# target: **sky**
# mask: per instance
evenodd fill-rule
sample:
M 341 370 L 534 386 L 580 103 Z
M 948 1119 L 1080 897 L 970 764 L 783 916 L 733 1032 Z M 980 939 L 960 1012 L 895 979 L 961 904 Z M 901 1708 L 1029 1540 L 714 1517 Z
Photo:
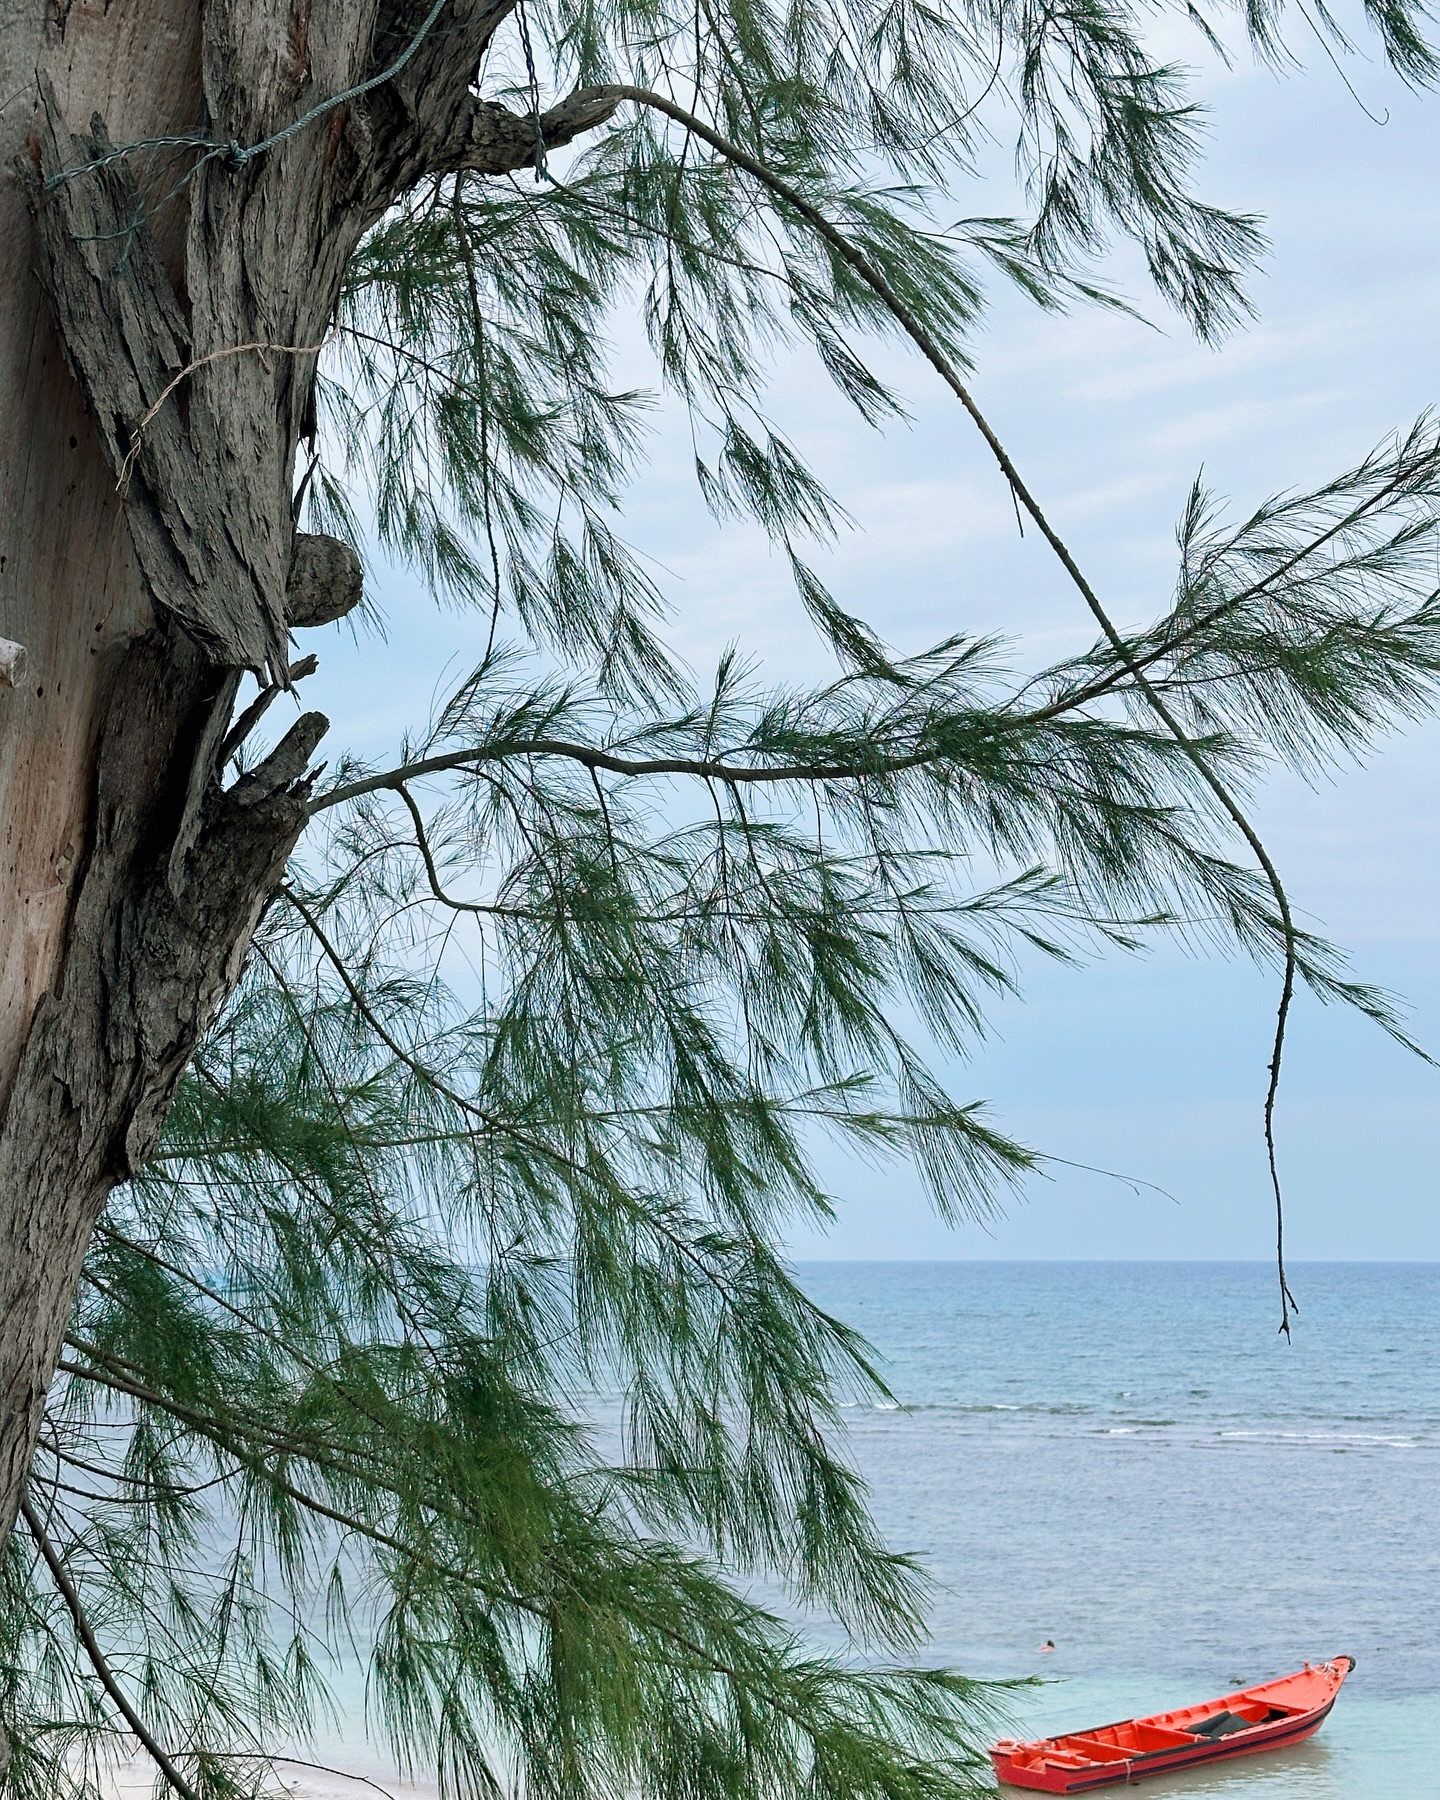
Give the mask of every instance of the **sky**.
M 1312 42 L 1308 71 L 1281 77 L 1242 58 L 1227 72 L 1188 35 L 1172 47 L 1197 68 L 1214 136 L 1199 182 L 1208 199 L 1263 214 L 1272 248 L 1252 289 L 1259 317 L 1213 351 L 1149 301 L 1149 324 L 1088 309 L 1059 321 L 1001 293 L 975 343 L 975 390 L 1007 446 L 1116 617 L 1136 624 L 1164 608 L 1174 576 L 1174 523 L 1195 474 L 1238 506 L 1332 475 L 1440 399 L 1440 99 L 1411 96 L 1369 53 L 1345 64 L 1353 94 Z M 1260 1130 L 1275 994 L 1274 975 L 1170 947 L 1074 969 L 1030 970 L 1023 999 L 997 1008 L 993 1036 L 950 1078 L 958 1097 L 990 1100 L 998 1124 L 1057 1160 L 990 1226 L 941 1224 L 906 1171 L 828 1157 L 822 1170 L 839 1208 L 831 1231 L 794 1237 L 797 1258 L 1262 1258 L 1275 1234 Z M 785 359 L 776 367 L 774 413 L 848 508 L 856 529 L 817 563 L 839 599 L 904 651 L 956 632 L 1003 632 L 1046 661 L 1091 641 L 1091 625 L 1033 539 L 1020 540 L 1008 494 L 952 398 L 899 347 L 877 352 L 906 395 L 914 419 L 880 437 L 866 430 L 812 363 Z M 1436 1160 L 1440 1075 L 1362 1021 L 1303 1000 L 1296 1011 L 1277 1121 L 1294 1259 L 1440 1259 Z M 1433 898 L 1440 865 L 1440 727 L 1423 726 L 1391 740 L 1313 789 L 1288 776 L 1267 786 L 1255 815 L 1302 914 L 1345 946 L 1357 973 L 1405 997 L 1415 1035 L 1440 1053 L 1440 937 Z M 754 529 L 713 523 L 695 496 L 680 419 L 661 410 L 654 459 L 626 510 L 629 538 L 656 559 L 676 609 L 672 639 L 698 671 L 736 643 L 773 679 L 803 678 L 825 667 L 784 568 Z M 389 629 L 384 648 L 334 627 L 308 636 L 323 665 L 303 694 L 334 719 L 330 743 L 380 758 L 427 712 L 444 674 L 479 658 L 484 622 L 437 611 L 405 574 L 380 570 L 371 587 Z M 956 199 L 957 216 L 995 210 L 1000 174 Z M 628 321 L 619 320 L 618 355 L 643 380 Z M 1139 296 L 1139 272 L 1121 256 L 1111 273 Z

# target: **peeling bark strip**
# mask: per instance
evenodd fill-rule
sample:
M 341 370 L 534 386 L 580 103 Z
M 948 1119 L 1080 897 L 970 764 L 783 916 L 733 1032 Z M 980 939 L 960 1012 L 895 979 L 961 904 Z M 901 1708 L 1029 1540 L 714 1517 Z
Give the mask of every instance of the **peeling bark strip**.
M 286 666 L 282 576 L 277 582 L 266 534 L 257 541 L 237 542 L 222 530 L 230 474 L 221 450 L 228 434 L 202 418 L 207 396 L 192 391 L 188 429 L 178 392 L 167 391 L 190 360 L 190 330 L 152 240 L 145 204 L 123 160 L 86 167 L 114 153 L 98 114 L 87 138 L 66 131 L 52 85 L 42 81 L 44 121 L 38 176 L 31 174 L 32 201 L 44 255 L 44 271 L 68 359 L 88 401 L 111 467 L 130 471 L 125 515 L 152 598 L 158 610 L 177 620 L 219 665 L 263 670 Z

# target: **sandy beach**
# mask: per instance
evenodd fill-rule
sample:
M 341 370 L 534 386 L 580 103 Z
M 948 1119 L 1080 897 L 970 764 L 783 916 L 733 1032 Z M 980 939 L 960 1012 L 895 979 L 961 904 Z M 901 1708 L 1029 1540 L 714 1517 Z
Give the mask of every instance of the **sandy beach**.
M 438 1786 L 433 1782 L 404 1780 L 378 1776 L 353 1776 L 296 1762 L 277 1761 L 276 1776 L 271 1792 L 295 1800 L 373 1800 L 438 1800 Z M 115 1769 L 107 1785 L 108 1800 L 154 1800 L 154 1765 L 138 1759 Z

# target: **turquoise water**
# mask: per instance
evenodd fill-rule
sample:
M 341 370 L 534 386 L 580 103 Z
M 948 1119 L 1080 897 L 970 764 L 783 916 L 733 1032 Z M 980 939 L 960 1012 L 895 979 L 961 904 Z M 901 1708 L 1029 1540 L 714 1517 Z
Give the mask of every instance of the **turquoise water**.
M 818 1302 L 864 1331 L 881 1353 L 896 1403 L 846 1411 L 851 1447 L 891 1544 L 920 1554 L 936 1583 L 927 1657 L 989 1677 L 1042 1676 L 1046 1684 L 1014 1696 L 1018 1735 L 1045 1735 L 1187 1703 L 1343 1653 L 1359 1662 L 1321 1733 L 1308 1744 L 1223 1768 L 1147 1780 L 1143 1793 L 1165 1800 L 1440 1800 L 1440 1265 L 1300 1265 L 1292 1275 L 1302 1309 L 1291 1345 L 1277 1336 L 1273 1271 L 1255 1264 L 806 1264 L 800 1276 Z M 392 1794 L 434 1795 L 433 1786 L 394 1784 L 354 1721 L 325 1757 L 381 1778 Z M 344 1800 L 371 1790 L 297 1771 L 297 1794 Z
M 1312 1743 L 1223 1770 L 1147 1781 L 1146 1793 L 1283 1800 L 1440 1800 L 1440 1554 L 1434 1522 L 1440 1487 L 1440 1265 L 1302 1265 L 1293 1272 L 1302 1310 L 1291 1345 L 1277 1336 L 1273 1272 L 1257 1264 L 807 1264 L 801 1276 L 816 1300 L 863 1330 L 882 1353 L 898 1406 L 850 1410 L 851 1446 L 892 1544 L 921 1554 L 936 1583 L 931 1655 L 981 1675 L 1043 1675 L 1047 1686 L 1016 1697 L 1020 1732 L 1035 1736 L 1200 1699 L 1343 1652 L 1359 1660 L 1330 1720 Z

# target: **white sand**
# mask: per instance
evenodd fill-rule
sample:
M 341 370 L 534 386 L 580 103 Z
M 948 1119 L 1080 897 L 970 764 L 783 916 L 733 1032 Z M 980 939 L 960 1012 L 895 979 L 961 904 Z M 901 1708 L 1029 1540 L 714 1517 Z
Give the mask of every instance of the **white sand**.
M 386 1776 L 349 1776 L 277 1760 L 274 1791 L 296 1800 L 438 1800 L 438 1788 L 434 1783 L 404 1781 Z M 155 1800 L 154 1767 L 145 1760 L 139 1760 L 116 1768 L 108 1787 L 110 1800 Z

